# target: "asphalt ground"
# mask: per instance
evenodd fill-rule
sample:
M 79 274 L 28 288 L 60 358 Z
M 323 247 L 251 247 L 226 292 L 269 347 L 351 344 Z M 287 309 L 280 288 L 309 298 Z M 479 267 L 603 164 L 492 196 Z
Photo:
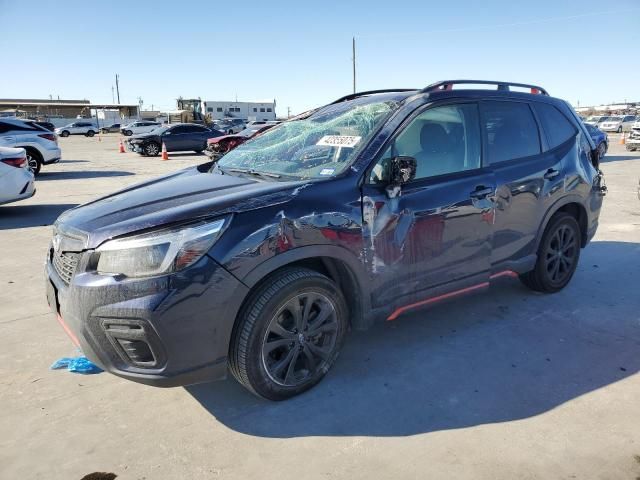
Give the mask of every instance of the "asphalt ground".
M 640 176 L 640 152 L 628 153 L 611 134 L 611 148 L 602 165 L 609 189 L 596 238 L 582 253 L 580 265 L 569 287 L 554 295 L 533 294 L 516 280 L 505 279 L 487 292 L 404 315 L 396 321 L 350 334 L 343 352 L 327 378 L 313 390 L 288 402 L 272 403 L 251 396 L 233 380 L 184 388 L 158 389 L 133 383 L 105 373 L 86 376 L 48 369 L 56 359 L 77 354 L 46 304 L 42 266 L 54 219 L 66 209 L 141 180 L 207 161 L 204 155 L 172 154 L 168 161 L 118 153 L 118 134 L 60 139 L 64 161 L 42 169 L 34 198 L 0 208 L 0 479 L 76 479 L 93 472 L 113 472 L 121 479 L 321 479 L 436 478 L 451 479 L 635 479 L 640 476 L 640 206 L 637 190 Z

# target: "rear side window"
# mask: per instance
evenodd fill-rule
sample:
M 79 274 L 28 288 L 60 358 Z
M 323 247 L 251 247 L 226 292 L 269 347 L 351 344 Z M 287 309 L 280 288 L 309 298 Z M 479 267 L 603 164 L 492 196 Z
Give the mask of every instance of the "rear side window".
M 557 108 L 552 105 L 541 103 L 535 103 L 534 107 L 539 118 L 546 135 L 550 150 L 573 138 L 578 133 L 574 126 Z
M 541 150 L 538 128 L 529 105 L 525 103 L 515 102 L 495 102 L 490 101 L 482 103 L 482 126 L 487 149 L 488 163 L 493 164 L 539 154 Z

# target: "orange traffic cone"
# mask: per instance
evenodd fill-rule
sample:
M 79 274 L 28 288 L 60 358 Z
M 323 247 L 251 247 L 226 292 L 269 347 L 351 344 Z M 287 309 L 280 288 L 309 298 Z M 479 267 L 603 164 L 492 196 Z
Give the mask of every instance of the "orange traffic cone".
M 119 153 L 125 153 L 125 150 L 124 145 L 122 139 L 120 139 L 119 146 Z
M 627 133 L 623 132 L 620 138 L 619 144 L 621 145 L 625 145 L 626 143 L 626 137 L 625 139 L 626 134 Z
M 162 146 L 162 161 L 167 160 L 169 159 L 165 143 L 163 141 Z

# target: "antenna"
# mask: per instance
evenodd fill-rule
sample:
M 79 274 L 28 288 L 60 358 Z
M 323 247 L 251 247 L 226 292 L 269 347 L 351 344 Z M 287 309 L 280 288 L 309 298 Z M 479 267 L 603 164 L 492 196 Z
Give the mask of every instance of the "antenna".
M 356 91 L 356 48 L 355 37 L 356 36 L 352 37 L 352 57 L 353 79 L 353 92 L 355 95 Z

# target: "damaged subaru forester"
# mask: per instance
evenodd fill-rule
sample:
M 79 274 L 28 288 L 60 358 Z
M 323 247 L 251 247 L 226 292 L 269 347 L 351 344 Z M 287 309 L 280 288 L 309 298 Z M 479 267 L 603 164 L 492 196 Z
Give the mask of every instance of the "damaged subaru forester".
M 90 360 L 113 374 L 150 385 L 177 386 L 226 378 L 228 371 L 252 393 L 271 400 L 287 399 L 316 385 L 334 364 L 349 329 L 365 329 L 377 320 L 393 320 L 405 312 L 469 292 L 482 290 L 501 277 L 515 277 L 535 291 L 554 293 L 566 286 L 575 272 L 581 250 L 595 234 L 605 189 L 594 143 L 568 102 L 550 97 L 542 87 L 498 81 L 454 80 L 439 82 L 422 89 L 377 90 L 349 95 L 284 123 L 244 143 L 218 160 L 136 185 L 64 212 L 56 222 L 46 262 L 47 300 L 63 328 Z

